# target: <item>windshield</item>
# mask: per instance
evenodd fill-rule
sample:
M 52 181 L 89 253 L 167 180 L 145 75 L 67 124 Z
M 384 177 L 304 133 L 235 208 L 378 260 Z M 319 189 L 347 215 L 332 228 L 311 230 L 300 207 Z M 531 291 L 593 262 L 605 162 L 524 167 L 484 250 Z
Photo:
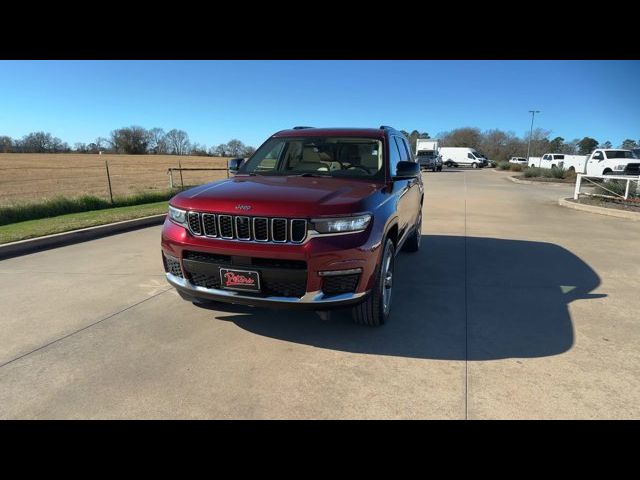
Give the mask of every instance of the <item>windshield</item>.
M 635 158 L 633 154 L 633 152 L 629 151 L 607 150 L 605 151 L 607 159 L 628 158 Z
M 417 156 L 420 157 L 435 157 L 436 155 L 435 151 L 418 151 Z
M 342 137 L 296 137 L 286 138 L 271 138 L 253 154 L 248 161 L 239 169 L 238 175 L 266 175 L 289 176 L 294 175 L 369 178 L 383 176 L 382 148 L 380 140 L 368 138 Z
M 485 158 L 484 155 L 476 151 L 474 151 L 472 152 L 475 157 L 480 159 L 481 158 Z

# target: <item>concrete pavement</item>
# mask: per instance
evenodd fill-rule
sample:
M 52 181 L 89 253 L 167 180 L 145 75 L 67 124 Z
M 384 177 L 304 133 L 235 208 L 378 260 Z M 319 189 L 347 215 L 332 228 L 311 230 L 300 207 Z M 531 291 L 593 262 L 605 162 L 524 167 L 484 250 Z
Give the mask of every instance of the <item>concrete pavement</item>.
M 640 342 L 638 280 L 640 274 L 639 223 L 569 210 L 558 206 L 558 197 L 571 195 L 571 187 L 517 185 L 505 178 L 510 174 L 479 170 L 453 169 L 424 175 L 426 190 L 422 251 L 398 256 L 391 323 L 379 329 L 356 326 L 344 312 L 323 323 L 314 313 L 272 311 L 231 305 L 220 311 L 194 306 L 181 300 L 164 280 L 159 249 L 159 226 L 0 261 L 0 418 L 640 418 Z

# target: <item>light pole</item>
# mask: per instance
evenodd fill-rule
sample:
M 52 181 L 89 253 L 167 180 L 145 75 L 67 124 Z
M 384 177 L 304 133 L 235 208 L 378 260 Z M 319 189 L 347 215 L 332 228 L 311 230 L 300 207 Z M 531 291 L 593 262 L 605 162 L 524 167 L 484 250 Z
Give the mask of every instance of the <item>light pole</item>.
M 536 113 L 540 113 L 540 111 L 537 111 L 531 110 L 528 112 L 532 114 L 532 116 L 531 127 L 528 145 L 527 160 L 527 164 L 529 164 L 531 142 L 532 134 L 534 119 Z

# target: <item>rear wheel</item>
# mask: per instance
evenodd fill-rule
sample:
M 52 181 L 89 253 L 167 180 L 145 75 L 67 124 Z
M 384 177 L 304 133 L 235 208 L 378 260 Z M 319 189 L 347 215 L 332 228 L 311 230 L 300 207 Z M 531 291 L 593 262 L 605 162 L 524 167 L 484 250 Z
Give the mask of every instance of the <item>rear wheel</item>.
M 381 261 L 379 265 L 375 282 L 375 286 L 365 301 L 353 307 L 352 314 L 355 323 L 372 326 L 380 326 L 386 322 L 389 316 L 390 311 L 395 255 L 395 247 L 391 239 L 387 238 L 384 244 L 384 248 Z

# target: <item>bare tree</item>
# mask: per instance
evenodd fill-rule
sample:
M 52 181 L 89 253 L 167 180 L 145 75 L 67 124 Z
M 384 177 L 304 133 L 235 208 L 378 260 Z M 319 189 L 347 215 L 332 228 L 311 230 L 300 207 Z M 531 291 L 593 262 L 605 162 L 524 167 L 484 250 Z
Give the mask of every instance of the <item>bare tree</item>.
M 225 157 L 229 155 L 227 153 L 228 149 L 226 144 L 220 144 L 214 148 L 213 146 L 210 152 L 213 156 Z
M 465 128 L 460 128 L 441 134 L 440 138 L 441 140 L 442 146 L 451 147 L 468 147 L 476 149 L 480 149 L 482 138 L 481 132 L 478 128 L 464 127 Z
M 238 157 L 244 154 L 245 145 L 240 140 L 236 139 L 231 139 L 227 144 L 227 152 L 230 156 L 234 157 Z
M 136 126 L 129 127 L 121 128 L 111 132 L 111 142 L 116 153 L 139 154 L 143 154 L 147 152 L 147 148 L 149 141 L 149 134 L 147 130 L 142 127 Z
M 155 127 L 149 130 L 149 152 L 157 154 L 164 154 L 168 153 L 168 147 L 166 138 L 166 134 L 162 128 Z
M 166 135 L 166 139 L 169 151 L 173 154 L 178 155 L 185 155 L 188 153 L 190 145 L 189 138 L 188 134 L 184 130 L 172 129 Z
M 0 136 L 0 152 L 5 153 L 11 152 L 13 149 L 14 143 L 11 137 L 7 136 Z

